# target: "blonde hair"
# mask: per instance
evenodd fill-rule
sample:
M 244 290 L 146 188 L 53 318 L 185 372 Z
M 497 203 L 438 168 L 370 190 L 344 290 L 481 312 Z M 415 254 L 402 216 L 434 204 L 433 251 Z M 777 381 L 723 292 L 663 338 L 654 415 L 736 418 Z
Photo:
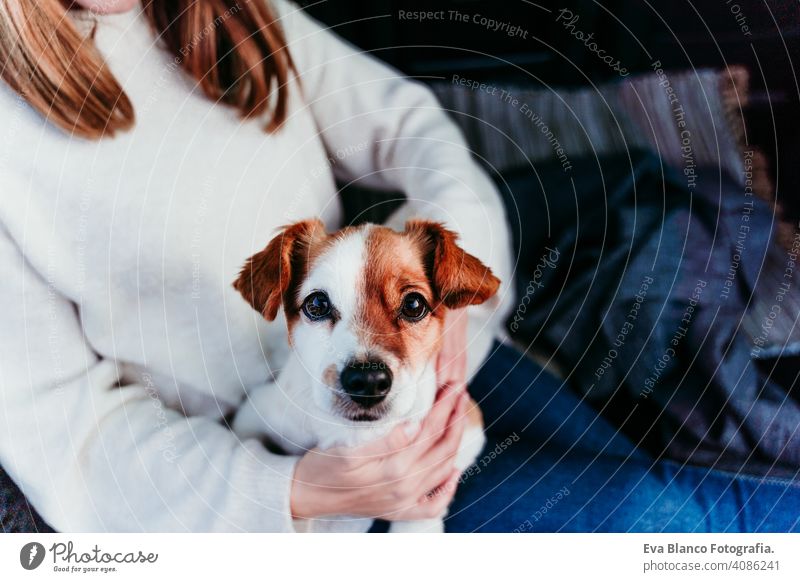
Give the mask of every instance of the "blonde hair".
M 142 9 L 151 26 L 183 69 L 195 79 L 208 97 L 236 108 L 246 119 L 269 113 L 268 132 L 278 128 L 287 115 L 288 79 L 293 67 L 284 36 L 266 0 L 238 3 L 234 0 L 144 0 Z M 90 139 L 98 139 L 132 127 L 136 119 L 133 105 L 93 44 L 91 36 L 82 35 L 74 26 L 60 0 L 0 0 L 0 78 L 51 122 L 74 135 Z

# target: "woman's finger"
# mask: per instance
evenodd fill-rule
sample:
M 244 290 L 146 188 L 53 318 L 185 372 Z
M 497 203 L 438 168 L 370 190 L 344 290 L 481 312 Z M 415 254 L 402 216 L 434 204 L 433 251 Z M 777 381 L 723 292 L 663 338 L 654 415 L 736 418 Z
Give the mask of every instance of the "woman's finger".
M 441 401 L 437 403 L 423 422 L 418 435 L 402 454 L 402 462 L 407 465 L 413 465 L 444 437 L 457 417 L 457 411 L 462 398 L 461 394 L 453 393 L 444 397 Z
M 406 459 L 407 465 L 405 470 L 410 474 L 415 475 L 419 482 L 418 494 L 425 493 L 441 483 L 447 476 L 452 471 L 465 428 L 466 422 L 466 405 L 461 401 L 453 412 L 441 439 L 435 442 L 427 441 L 417 443 L 408 450 L 416 448 L 422 451 L 421 455 L 415 459 Z
M 435 490 L 448 480 L 455 469 L 454 464 L 455 456 L 445 459 L 433 466 L 427 467 L 428 472 L 419 480 L 418 499 L 430 492 Z
M 401 424 L 395 427 L 385 436 L 377 440 L 353 448 L 347 449 L 347 454 L 367 461 L 406 451 L 415 440 L 421 429 L 420 423 L 415 421 L 410 421 Z
M 445 507 L 451 502 L 457 490 L 461 474 L 459 469 L 453 468 L 443 481 L 433 489 L 420 498 L 420 503 L 423 504 L 437 499 L 444 502 Z
M 450 422 L 454 412 L 463 398 L 464 393 L 447 389 L 443 395 L 434 405 L 423 422 L 421 429 L 415 440 L 415 444 L 420 444 L 426 450 L 441 438 Z
M 464 385 L 466 380 L 467 358 L 466 354 L 468 321 L 466 308 L 449 311 L 445 320 L 445 328 L 442 339 L 442 346 L 436 359 L 436 369 L 437 381 L 439 385 L 451 385 L 455 387 Z
M 467 422 L 467 413 L 468 400 L 465 396 L 460 401 L 442 438 L 430 447 L 420 458 L 420 462 L 427 466 L 431 466 L 445 461 L 454 458 L 457 453 L 463 437 Z
M 460 470 L 453 470 L 449 477 L 432 491 L 428 494 L 422 496 L 417 505 L 392 516 L 392 519 L 415 520 L 435 518 L 444 514 L 447 508 L 450 504 L 456 492 L 460 475 Z

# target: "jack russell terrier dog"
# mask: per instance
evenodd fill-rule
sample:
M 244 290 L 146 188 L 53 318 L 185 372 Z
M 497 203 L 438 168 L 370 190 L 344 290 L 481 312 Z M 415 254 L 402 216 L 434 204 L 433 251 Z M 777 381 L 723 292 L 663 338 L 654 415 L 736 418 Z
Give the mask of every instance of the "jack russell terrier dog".
M 457 235 L 436 222 L 408 221 L 403 232 L 372 224 L 346 228 L 329 235 L 320 220 L 307 220 L 285 227 L 265 248 L 247 261 L 233 287 L 267 320 L 275 320 L 282 305 L 289 333 L 290 357 L 276 382 L 251 392 L 233 421 L 233 429 L 241 438 L 258 437 L 288 454 L 302 454 L 313 447 L 356 446 L 378 439 L 405 420 L 421 421 L 432 407 L 436 394 L 435 359 L 441 344 L 446 311 L 483 303 L 495 294 L 500 282 L 485 265 L 457 245 Z M 455 465 L 463 471 L 475 461 L 485 442 L 482 419 L 477 404 L 473 403 Z M 296 520 L 297 529 L 308 531 L 368 531 L 372 519 L 342 516 L 323 520 Z M 443 515 L 435 520 L 392 522 L 391 532 L 443 531 Z

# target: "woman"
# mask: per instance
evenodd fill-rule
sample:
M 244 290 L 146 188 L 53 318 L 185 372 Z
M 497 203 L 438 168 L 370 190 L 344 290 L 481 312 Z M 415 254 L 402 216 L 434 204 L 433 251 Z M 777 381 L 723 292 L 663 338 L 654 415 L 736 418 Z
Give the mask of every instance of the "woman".
M 650 459 L 521 354 L 492 341 L 510 305 L 511 260 L 504 211 L 493 185 L 471 159 L 463 140 L 427 90 L 343 43 L 284 0 L 235 2 L 224 0 L 79 0 L 67 8 L 57 0 L 0 0 L 0 137 L 0 266 L 0 463 L 50 526 L 63 531 L 293 531 L 293 518 L 351 514 L 413 520 L 437 514 L 456 496 L 446 527 L 452 531 L 775 529 L 795 528 L 796 492 Z M 265 324 L 230 287 L 243 260 L 265 244 L 278 225 L 317 214 L 333 229 L 341 220 L 334 176 L 372 187 L 405 191 L 409 201 L 389 219 L 396 227 L 412 216 L 441 220 L 461 233 L 465 248 L 489 265 L 504 282 L 497 300 L 449 320 L 437 371 L 443 394 L 416 436 L 399 431 L 359 450 L 311 451 L 301 458 L 274 455 L 257 442 L 239 442 L 224 423 L 248 391 L 276 377 L 287 352 L 283 323 Z M 480 461 L 457 481 L 449 475 L 462 421 L 458 406 L 467 377 L 484 413 L 490 441 Z
M 337 514 L 383 515 L 390 519 L 416 519 L 438 513 L 451 499 L 455 486 L 428 501 L 425 494 L 446 484 L 462 419 L 454 416 L 468 369 L 474 370 L 485 357 L 509 299 L 508 286 L 500 293 L 502 300 L 469 315 L 451 320 L 439 375 L 454 397 L 442 398 L 416 437 L 398 431 L 365 451 L 347 451 L 348 462 L 329 452 L 297 458 L 272 454 L 257 442 L 241 442 L 220 422 L 235 409 L 247 390 L 269 381 L 286 356 L 285 324 L 265 324 L 230 287 L 245 258 L 265 245 L 279 225 L 318 214 L 333 229 L 342 221 L 333 174 L 374 187 L 408 192 L 409 202 L 390 219 L 398 227 L 411 215 L 445 221 L 463 235 L 463 245 L 508 282 L 511 272 L 504 211 L 493 185 L 473 161 L 461 137 L 427 90 L 346 45 L 289 3 L 81 0 L 67 10 L 59 1 L 2 0 L 0 18 L 4 85 L 0 94 L 0 133 L 3 137 L 0 260 L 3 266 L 0 354 L 3 380 L 1 464 L 48 523 L 58 530 L 241 530 L 292 531 L 292 518 Z M 394 483 L 388 477 L 397 465 L 410 477 Z

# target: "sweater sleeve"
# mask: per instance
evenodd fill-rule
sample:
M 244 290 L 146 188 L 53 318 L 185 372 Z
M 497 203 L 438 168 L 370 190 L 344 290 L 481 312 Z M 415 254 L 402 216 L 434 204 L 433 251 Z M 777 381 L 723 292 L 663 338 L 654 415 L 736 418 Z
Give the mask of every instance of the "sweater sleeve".
M 122 385 L 116 362 L 97 356 L 84 339 L 76 306 L 58 294 L 52 283 L 33 269 L 13 240 L 0 228 L 0 306 L 0 463 L 51 527 L 61 531 L 292 531 L 289 497 L 296 458 L 273 455 L 255 441 L 242 442 L 226 428 L 211 419 L 187 416 L 162 407 L 151 385 Z
M 493 182 L 472 158 L 468 147 L 455 123 L 446 115 L 429 89 L 343 41 L 286 0 L 273 0 L 286 33 L 290 51 L 297 67 L 303 96 L 313 115 L 337 178 L 357 181 L 363 186 L 403 192 L 408 200 L 387 222 L 392 228 L 401 229 L 408 218 L 424 218 L 442 222 L 460 234 L 462 246 L 489 266 L 502 282 L 498 295 L 486 304 L 470 308 L 470 374 L 481 362 L 490 348 L 493 336 L 498 335 L 513 302 L 510 233 L 502 201 Z

